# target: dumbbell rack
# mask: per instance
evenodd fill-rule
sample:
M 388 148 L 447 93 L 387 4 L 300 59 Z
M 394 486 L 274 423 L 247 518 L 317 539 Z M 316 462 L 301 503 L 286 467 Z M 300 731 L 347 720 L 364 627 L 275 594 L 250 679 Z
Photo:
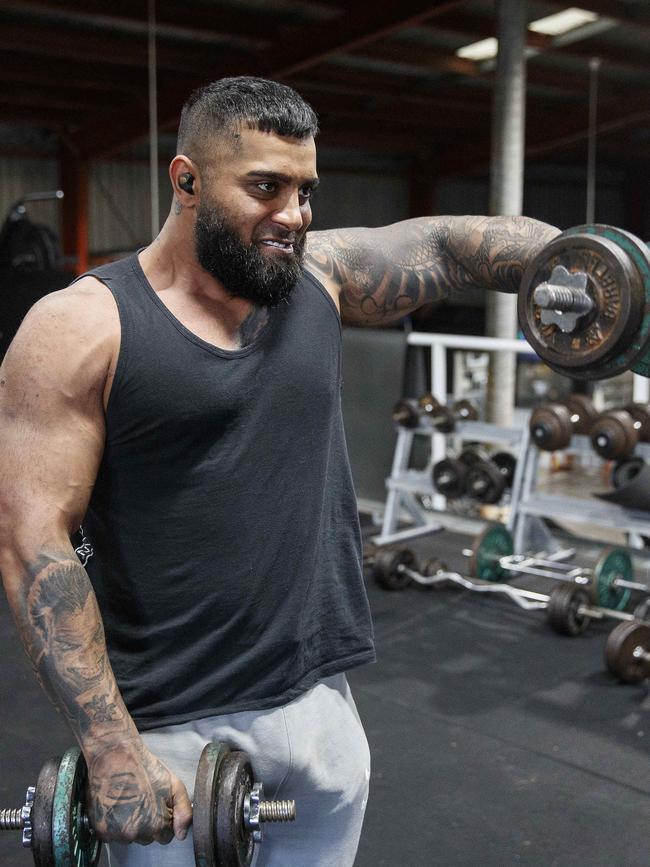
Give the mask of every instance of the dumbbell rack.
M 388 491 L 384 513 L 381 534 L 372 540 L 376 545 L 386 545 L 413 538 L 440 530 L 446 525 L 435 517 L 442 518 L 446 504 L 446 498 L 438 493 L 433 486 L 431 475 L 431 465 L 440 455 L 445 456 L 447 440 L 487 443 L 502 443 L 513 449 L 517 462 L 512 491 L 512 503 L 519 499 L 518 491 L 522 481 L 522 460 L 527 440 L 528 428 L 519 426 L 508 427 L 480 421 L 458 422 L 453 433 L 448 435 L 433 431 L 431 426 L 424 422 L 414 429 L 399 427 L 390 477 L 385 481 Z M 409 462 L 416 436 L 426 436 L 432 441 L 431 460 L 426 470 L 409 470 Z M 398 522 L 403 511 L 411 517 L 413 526 L 405 530 L 397 531 Z M 418 495 L 430 497 L 434 510 L 425 509 L 418 499 Z
M 540 519 L 548 518 L 557 519 L 559 515 L 565 521 L 592 526 L 620 528 L 627 536 L 628 547 L 641 548 L 640 536 L 650 536 L 650 511 L 627 508 L 595 497 L 577 497 L 541 493 L 536 490 L 540 457 L 540 452 L 526 434 L 521 455 L 521 484 L 513 494 L 511 508 L 511 530 L 513 534 L 515 552 L 522 553 L 531 548 L 531 532 L 537 533 L 534 545 L 553 550 L 553 543 L 550 533 Z M 588 436 L 575 435 L 565 452 L 579 454 L 594 454 Z M 650 443 L 638 443 L 634 453 L 650 461 Z M 540 539 L 540 531 L 545 538 Z

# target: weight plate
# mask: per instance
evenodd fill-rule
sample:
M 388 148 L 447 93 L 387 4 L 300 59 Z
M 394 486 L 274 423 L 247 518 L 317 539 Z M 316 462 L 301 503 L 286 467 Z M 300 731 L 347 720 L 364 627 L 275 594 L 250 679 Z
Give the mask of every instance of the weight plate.
M 399 566 L 403 565 L 415 571 L 417 567 L 415 554 L 410 549 L 382 549 L 377 552 L 373 567 L 373 577 L 380 585 L 389 590 L 403 590 L 413 581 L 409 576 L 399 571 Z
M 419 409 L 425 414 L 431 415 L 441 408 L 442 404 L 433 396 L 431 392 L 427 392 L 420 397 L 418 401 Z
M 428 419 L 433 425 L 438 432 L 447 434 L 454 431 L 456 423 L 456 417 L 453 411 L 449 407 L 443 406 L 439 406 L 433 413 L 427 416 Z
M 433 485 L 439 493 L 449 498 L 454 499 L 462 496 L 465 492 L 465 485 L 468 472 L 468 467 L 464 462 L 458 459 L 449 458 L 445 458 L 435 464 L 432 471 L 432 477 Z
M 484 504 L 496 504 L 501 498 L 506 486 L 506 479 L 497 466 L 489 459 L 476 464 L 469 469 L 466 482 L 466 491 L 469 496 Z
M 423 577 L 428 578 L 435 576 L 440 572 L 447 572 L 448 568 L 447 564 L 434 556 L 427 559 L 420 567 L 419 572 Z M 445 582 L 438 582 L 430 584 L 419 584 L 417 585 L 425 589 L 430 588 L 440 588 Z
M 506 452 L 499 452 L 492 455 L 490 459 L 493 464 L 499 469 L 504 478 L 506 488 L 511 488 L 512 486 L 516 469 L 516 458 L 512 453 Z
M 589 602 L 588 594 L 582 589 L 571 583 L 566 583 L 555 588 L 550 595 L 547 610 L 547 619 L 550 626 L 558 633 L 570 636 L 576 636 L 585 631 L 590 621 L 589 616 L 579 612 L 580 606 L 588 606 Z
M 597 454 L 606 459 L 623 459 L 632 453 L 638 442 L 638 432 L 635 428 L 633 419 L 626 411 L 618 410 L 601 415 L 591 428 L 590 437 L 592 445 Z
M 636 422 L 641 426 L 638 429 L 639 439 L 644 442 L 650 441 L 650 409 L 647 405 L 641 404 L 631 404 L 623 408 L 632 418 Z
M 393 421 L 400 426 L 411 429 L 417 428 L 420 418 L 420 412 L 417 400 L 406 398 L 397 402 L 394 407 L 392 413 Z
M 590 398 L 585 395 L 579 394 L 570 394 L 562 403 L 568 408 L 570 415 L 574 433 L 586 435 L 589 434 L 591 427 L 598 417 L 599 414 Z
M 57 757 L 49 760 L 43 764 L 38 777 L 31 817 L 32 827 L 32 851 L 35 867 L 54 867 L 53 830 L 52 824 L 54 796 L 61 758 Z
M 518 299 L 519 318 L 524 334 L 540 357 L 558 372 L 585 379 L 599 379 L 613 376 L 627 369 L 647 366 L 648 374 L 642 368 L 636 371 L 645 375 L 650 375 L 650 359 L 645 358 L 649 342 L 650 317 L 644 317 L 644 308 L 650 301 L 650 261 L 647 247 L 635 236 L 610 226 L 594 225 L 573 228 L 551 241 L 530 264 L 524 275 Z M 564 333 L 557 324 L 542 324 L 541 309 L 533 301 L 535 289 L 542 283 L 549 280 L 554 269 L 562 265 L 570 274 L 587 274 L 587 291 L 597 305 L 594 312 L 580 318 L 572 331 Z
M 531 415 L 529 422 L 531 437 L 536 446 L 542 450 L 553 451 L 566 448 L 569 444 L 574 431 L 571 421 L 571 414 L 567 407 L 561 404 L 546 404 L 535 409 Z
M 484 580 L 494 582 L 507 580 L 508 572 L 501 567 L 500 558 L 512 555 L 514 550 L 512 537 L 508 530 L 501 524 L 492 524 L 485 528 L 474 541 L 469 567 L 471 576 Z
M 100 860 L 101 844 L 89 823 L 84 805 L 87 776 L 86 764 L 79 748 L 75 747 L 65 753 L 60 763 L 54 793 L 52 815 L 52 833 L 54 860 L 55 867 L 92 867 Z
M 252 835 L 244 825 L 243 816 L 245 796 L 251 791 L 253 784 L 252 768 L 245 753 L 234 751 L 224 755 L 218 771 L 218 795 L 215 807 L 216 821 L 216 864 L 220 867 L 249 867 L 255 853 L 255 843 Z
M 465 449 L 459 454 L 458 460 L 469 467 L 473 466 L 485 459 L 482 453 L 475 449 Z
M 454 402 L 452 409 L 454 414 L 459 421 L 474 421 L 478 419 L 478 411 L 475 405 L 469 400 L 464 399 Z
M 634 456 L 617 462 L 612 473 L 612 481 L 614 488 L 619 489 L 625 486 L 635 478 L 641 471 L 645 465 L 644 459 L 638 456 Z
M 220 867 L 217 857 L 215 814 L 219 795 L 218 784 L 219 769 L 225 757 L 230 751 L 227 745 L 219 742 L 206 744 L 203 750 L 197 767 L 193 803 L 193 842 L 196 867 Z
M 645 679 L 650 673 L 650 666 L 646 660 L 634 655 L 637 649 L 645 653 L 650 652 L 650 625 L 634 621 L 626 621 L 617 625 L 610 634 L 607 640 L 605 648 L 605 660 L 608 670 L 624 683 L 636 683 Z
M 619 611 L 623 610 L 629 602 L 631 592 L 629 588 L 616 587 L 615 582 L 617 578 L 629 581 L 634 581 L 633 565 L 630 557 L 625 550 L 614 548 L 608 548 L 601 555 L 595 567 L 594 572 L 595 600 L 599 606 Z

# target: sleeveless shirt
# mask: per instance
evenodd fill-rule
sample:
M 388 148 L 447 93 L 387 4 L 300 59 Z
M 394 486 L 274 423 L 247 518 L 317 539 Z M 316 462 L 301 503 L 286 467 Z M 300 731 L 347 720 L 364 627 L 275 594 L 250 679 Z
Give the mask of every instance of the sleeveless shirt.
M 189 331 L 158 298 L 134 255 L 88 272 L 110 288 L 120 314 L 121 346 L 106 415 L 106 445 L 83 528 L 93 552 L 86 565 L 102 615 L 110 661 L 127 707 L 140 730 L 211 715 L 269 708 L 291 701 L 322 678 L 374 660 L 372 625 L 363 580 L 359 524 L 341 417 L 341 332 L 338 312 L 330 296 L 314 276 L 304 270 L 288 302 L 271 310 L 268 324 L 252 344 L 235 351 L 218 348 Z

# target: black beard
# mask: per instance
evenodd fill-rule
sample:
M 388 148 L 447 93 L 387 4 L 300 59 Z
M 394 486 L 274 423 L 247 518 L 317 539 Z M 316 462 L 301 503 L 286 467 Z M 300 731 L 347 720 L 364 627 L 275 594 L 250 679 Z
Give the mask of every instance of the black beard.
M 306 233 L 293 241 L 293 253 L 273 261 L 264 257 L 254 243 L 249 245 L 244 244 L 218 207 L 202 205 L 198 205 L 195 229 L 195 244 L 198 261 L 202 268 L 222 284 L 229 294 L 249 301 L 258 306 L 274 307 L 288 299 L 300 276 Z M 277 234 L 272 237 L 281 241 L 290 236 L 286 233 L 283 237 Z

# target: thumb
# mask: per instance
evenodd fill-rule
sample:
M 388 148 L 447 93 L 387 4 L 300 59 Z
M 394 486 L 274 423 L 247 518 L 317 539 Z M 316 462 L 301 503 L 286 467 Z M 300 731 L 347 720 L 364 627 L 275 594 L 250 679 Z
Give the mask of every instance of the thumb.
M 183 841 L 186 838 L 188 830 L 192 822 L 192 806 L 186 789 L 183 783 L 178 779 L 173 777 L 171 789 L 173 817 L 173 831 L 176 838 Z

